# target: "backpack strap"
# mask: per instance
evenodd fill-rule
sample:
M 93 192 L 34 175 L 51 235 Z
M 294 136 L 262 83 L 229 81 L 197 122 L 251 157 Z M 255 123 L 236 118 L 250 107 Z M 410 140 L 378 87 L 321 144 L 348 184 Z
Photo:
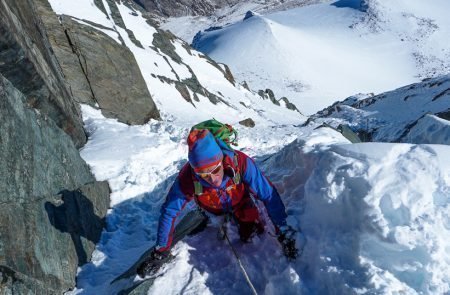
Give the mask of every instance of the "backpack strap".
M 201 183 L 199 181 L 195 180 L 193 181 L 194 187 L 194 194 L 197 196 L 202 194 L 203 192 L 203 187 Z
M 239 170 L 238 154 L 236 153 L 234 153 L 233 161 L 234 167 L 234 173 L 233 182 L 237 185 L 238 183 L 239 185 L 241 181 L 240 168 Z

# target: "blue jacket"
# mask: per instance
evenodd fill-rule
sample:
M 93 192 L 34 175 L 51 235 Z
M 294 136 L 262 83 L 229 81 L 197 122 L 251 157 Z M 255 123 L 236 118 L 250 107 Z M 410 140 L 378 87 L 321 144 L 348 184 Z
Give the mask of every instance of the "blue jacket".
M 185 207 L 194 200 L 197 200 L 192 193 L 188 193 L 181 187 L 186 183 L 191 184 L 195 181 L 200 182 L 205 189 L 222 193 L 220 200 L 222 207 L 221 212 L 206 210 L 216 214 L 225 213 L 232 207 L 232 198 L 225 189 L 231 180 L 230 176 L 224 175 L 221 186 L 217 188 L 213 187 L 207 182 L 191 172 L 189 163 L 187 163 L 180 172 L 168 194 L 166 200 L 161 209 L 157 239 L 157 246 L 163 251 L 171 247 L 173 233 L 177 218 Z M 243 187 L 264 203 L 268 213 L 274 225 L 278 227 L 285 225 L 287 216 L 285 212 L 285 207 L 276 189 L 268 179 L 262 173 L 251 158 L 239 151 L 234 151 L 224 150 L 224 163 L 228 159 L 233 159 L 235 152 L 238 157 L 241 179 Z

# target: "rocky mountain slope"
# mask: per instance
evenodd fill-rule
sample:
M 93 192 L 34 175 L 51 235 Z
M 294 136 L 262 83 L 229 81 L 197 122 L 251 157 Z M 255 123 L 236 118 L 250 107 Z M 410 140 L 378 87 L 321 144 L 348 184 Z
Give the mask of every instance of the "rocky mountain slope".
M 59 294 L 74 287 L 77 267 L 87 261 L 100 237 L 109 203 L 109 186 L 107 182 L 96 181 L 88 166 L 81 158 L 77 149 L 85 144 L 86 138 L 81 119 L 80 108 L 73 96 L 48 39 L 39 11 L 39 3 L 34 1 L 13 1 L 1 0 L 0 5 L 0 192 L 0 277 L 0 294 Z
M 132 0 L 136 3 L 152 13 L 160 15 L 164 17 L 198 16 L 214 16 L 219 19 L 222 10 L 234 10 L 238 7 L 244 5 L 251 5 L 260 7 L 262 9 L 272 9 L 276 7 L 291 7 L 303 2 L 308 2 L 308 0 L 254 0 L 250 1 L 234 0 L 200 0 L 196 1 L 192 0 L 187 0 L 175 1 L 171 0 L 167 1 L 149 0 Z
M 106 116 L 116 118 L 120 121 L 131 124 L 143 124 L 151 118 L 158 119 L 159 115 L 133 54 L 123 42 L 118 43 L 94 23 L 78 22 L 68 17 L 58 17 L 53 11 L 50 5 L 46 0 L 38 1 L 40 14 L 49 36 L 50 42 L 67 81 L 70 85 L 73 94 L 79 103 L 84 103 L 92 105 L 98 105 Z M 117 25 L 122 27 L 121 17 L 116 17 Z M 112 1 L 112 5 L 116 4 Z
M 325 124 L 336 128 L 340 125 L 347 125 L 365 141 L 419 143 L 450 144 L 449 122 L 450 118 L 450 74 L 437 78 L 427 79 L 420 83 L 411 84 L 392 91 L 373 96 L 365 97 L 352 96 L 341 102 L 336 103 L 312 116 L 307 122 L 313 124 Z
M 221 27 L 241 21 L 248 11 L 260 14 L 267 14 L 292 9 L 296 7 L 305 6 L 326 1 L 328 0 L 285 0 L 281 1 L 277 0 L 252 0 L 250 1 L 228 1 L 223 5 L 217 5 L 207 13 L 198 13 L 192 12 L 188 9 L 184 10 L 181 14 L 164 14 L 152 13 L 156 10 L 149 10 L 160 23 L 161 28 L 169 30 L 177 36 L 191 44 L 195 35 L 199 32 L 206 30 L 216 29 Z M 167 5 L 165 1 L 162 5 Z
M 135 0 L 135 2 L 150 12 L 155 12 L 164 16 L 173 16 L 196 15 L 209 15 L 213 13 L 218 8 L 224 5 L 232 5 L 240 1 L 238 0 L 234 0 L 229 1 L 223 0 L 203 0 L 199 1 L 189 0 L 175 1 L 171 0 L 167 1 L 147 0 Z
M 0 293 L 36 294 L 61 293 L 74 287 L 77 268 L 88 261 L 104 227 L 106 212 L 110 204 L 110 189 L 107 182 L 96 180 L 77 150 L 86 144 L 86 136 L 96 130 L 84 130 L 80 105 L 99 111 L 103 116 L 130 126 L 163 119 L 185 121 L 195 112 L 202 118 L 227 118 L 249 126 L 280 123 L 290 120 L 301 122 L 304 118 L 289 101 L 254 93 L 237 84 L 227 66 L 216 62 L 190 48 L 188 44 L 166 31 L 160 30 L 144 10 L 131 1 L 66 1 L 28 0 L 24 1 L 0 0 L 0 143 L 0 201 L 3 205 L 0 216 Z
M 157 27 L 148 13 L 139 6 L 130 1 L 120 1 L 92 2 L 85 0 L 78 5 L 61 0 L 51 0 L 50 4 L 57 14 L 61 16 L 64 27 L 65 16 L 82 25 L 88 25 L 93 28 L 108 35 L 120 45 L 124 44 L 132 52 L 146 84 L 163 118 L 170 114 L 180 120 L 188 116 L 194 111 L 205 118 L 211 117 L 211 107 L 224 115 L 233 116 L 231 120 L 237 122 L 249 117 L 255 120 L 271 121 L 284 120 L 277 113 L 281 111 L 285 113 L 287 118 L 304 119 L 298 112 L 289 110 L 287 106 L 294 109 L 288 100 L 274 101 L 251 91 L 236 83 L 232 73 L 226 65 L 217 63 L 205 55 L 194 50 L 185 42 L 172 34 Z M 100 106 L 104 114 L 104 107 Z

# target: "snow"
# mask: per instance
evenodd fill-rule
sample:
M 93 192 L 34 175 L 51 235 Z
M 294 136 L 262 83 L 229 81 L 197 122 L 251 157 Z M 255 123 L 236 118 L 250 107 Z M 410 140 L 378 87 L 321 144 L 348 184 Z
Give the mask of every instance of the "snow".
M 138 37 L 141 44 L 145 47 L 153 46 L 152 41 L 153 43 L 153 35 L 157 30 L 147 24 L 140 11 L 131 11 L 128 7 L 121 3 L 117 3 L 118 8 L 124 22 L 127 28 L 131 30 Z M 133 13 L 137 15 L 133 15 Z
M 271 159 L 264 166 L 271 167 L 268 174 L 271 179 L 277 179 L 276 184 L 281 190 L 292 216 L 296 218 L 308 240 L 300 263 L 296 264 L 298 273 L 309 293 L 318 294 L 334 292 L 342 295 L 357 290 L 391 294 L 396 292 L 408 294 L 443 294 L 450 291 L 450 280 L 447 274 L 450 264 L 449 243 L 447 238 L 450 228 L 450 202 L 448 195 L 450 189 L 448 160 L 441 162 L 450 151 L 448 146 L 373 143 L 335 145 L 323 153 L 319 145 L 311 151 L 304 152 L 309 143 L 298 140 Z
M 158 212 L 167 191 L 180 167 L 186 162 L 187 147 L 185 141 L 188 129 L 196 121 L 192 121 L 190 125 L 184 125 L 183 121 L 153 121 L 141 126 L 130 126 L 117 122 L 117 120 L 104 118 L 99 110 L 83 104 L 82 109 L 86 129 L 89 135 L 89 141 L 81 151 L 82 156 L 90 166 L 98 180 L 108 180 L 111 188 L 111 209 L 107 218 L 108 224 L 91 262 L 82 268 L 78 276 L 77 289 L 72 294 L 86 293 L 91 294 L 112 294 L 119 291 L 116 286 L 109 286 L 111 281 L 128 267 L 146 250 L 155 242 L 155 231 L 159 217 Z M 261 155 L 277 152 L 283 146 L 293 141 L 298 135 L 298 127 L 291 126 L 258 126 L 254 129 L 239 127 L 241 149 L 251 155 Z M 181 253 L 175 262 L 176 267 L 167 270 L 166 278 L 176 277 L 178 289 L 165 280 L 158 280 L 153 287 L 155 293 L 170 284 L 169 294 L 179 292 L 188 280 L 195 282 L 189 289 L 196 290 L 207 290 L 208 286 L 199 284 L 206 281 L 211 271 L 208 267 L 200 273 L 192 268 L 188 258 L 201 259 L 190 254 L 189 246 L 181 243 L 175 250 Z M 227 249 L 225 245 L 216 240 L 214 246 L 204 242 L 204 237 L 199 236 L 196 243 L 207 247 L 212 246 Z M 216 271 L 225 274 L 236 267 L 233 257 L 229 255 L 227 268 Z M 267 237 L 272 252 L 276 248 L 275 239 Z M 236 273 L 237 287 L 245 283 Z M 209 236 L 215 238 L 217 230 L 211 227 Z M 190 279 L 190 272 L 196 279 Z M 262 138 L 257 134 L 267 134 Z M 258 257 L 252 257 L 252 263 Z M 184 277 L 187 281 L 179 280 Z M 252 251 L 256 251 L 256 244 Z M 207 261 L 213 257 L 206 257 Z
M 212 27 L 220 27 L 240 21 L 244 18 L 247 12 L 251 11 L 255 13 L 264 14 L 272 13 L 278 11 L 285 11 L 296 7 L 309 5 L 315 3 L 322 2 L 328 0 L 285 0 L 281 1 L 275 0 L 267 0 L 263 1 L 257 0 L 251 0 L 234 3 L 228 7 L 216 10 L 212 16 L 188 16 L 164 18 L 158 19 L 161 23 L 161 28 L 172 32 L 179 37 L 189 43 L 192 41 L 196 33 Z
M 408 142 L 434 143 L 450 145 L 450 122 L 433 115 L 427 114 L 414 126 L 406 136 Z
M 281 128 L 248 130 L 241 127 L 241 149 L 258 158 L 262 168 L 278 188 L 287 207 L 289 223 L 302 230 L 308 240 L 304 252 L 298 261 L 289 264 L 283 257 L 277 241 L 269 234 L 257 237 L 249 244 L 240 243 L 235 227 L 230 227 L 232 243 L 237 249 L 258 292 L 270 294 L 306 293 L 311 294 L 336 292 L 341 294 L 352 292 L 363 293 L 369 291 L 387 293 L 398 292 L 408 294 L 442 294 L 450 291 L 450 280 L 446 274 L 450 268 L 450 242 L 446 238 L 450 233 L 450 171 L 449 146 L 375 143 L 350 144 L 338 133 L 329 128 L 311 129 L 285 126 Z M 90 140 L 80 153 L 93 169 L 98 179 L 108 179 L 112 190 L 112 209 L 108 216 L 108 227 L 104 232 L 91 263 L 82 267 L 78 277 L 77 290 L 72 294 L 117 294 L 118 286 L 109 284 L 113 279 L 127 269 L 155 240 L 159 211 L 165 194 L 178 170 L 186 160 L 187 148 L 184 141 L 187 131 L 179 122 L 152 122 L 142 126 L 129 126 L 102 117 L 99 111 L 83 105 L 83 114 Z M 180 242 L 173 250 L 178 258 L 163 270 L 164 275 L 153 284 L 148 294 L 159 294 L 163 289 L 166 294 L 194 293 L 211 294 L 239 294 L 248 287 L 227 244 L 217 239 L 217 228 L 212 225 L 203 232 Z
M 93 0 L 80 0 L 76 1 L 58 0 L 51 0 L 49 2 L 52 8 L 56 14 L 61 15 L 67 15 L 74 16 L 82 20 L 88 20 L 106 27 L 111 28 L 113 27 L 113 23 L 111 19 L 107 19 L 107 16 L 100 10 L 95 5 Z
M 252 90 L 271 88 L 278 97 L 287 96 L 304 114 L 312 114 L 338 100 L 356 93 L 380 93 L 402 85 L 418 82 L 420 77 L 428 77 L 448 73 L 450 52 L 446 36 L 450 35 L 450 22 L 442 13 L 450 9 L 448 1 L 436 1 L 431 5 L 422 1 L 368 1 L 373 9 L 368 13 L 344 5 L 340 7 L 334 3 L 323 3 L 254 17 L 226 26 L 222 29 L 205 32 L 198 38 L 193 41 L 193 46 L 218 61 L 228 64 L 239 81 L 246 80 Z M 378 14 L 372 13 L 379 10 L 383 11 Z

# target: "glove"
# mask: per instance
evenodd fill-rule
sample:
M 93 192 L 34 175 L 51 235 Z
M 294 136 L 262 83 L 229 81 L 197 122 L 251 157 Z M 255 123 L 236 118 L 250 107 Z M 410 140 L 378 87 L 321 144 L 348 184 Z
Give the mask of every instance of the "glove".
M 153 275 L 159 270 L 161 266 L 169 260 L 174 256 L 171 255 L 169 250 L 161 252 L 156 249 L 154 249 L 148 257 L 138 266 L 137 270 L 137 274 L 142 278 L 147 277 L 145 276 Z
M 300 254 L 298 249 L 296 245 L 296 240 L 297 232 L 291 227 L 287 225 L 279 228 L 278 239 L 282 247 L 284 254 L 288 259 L 289 260 L 295 260 L 299 255 Z

